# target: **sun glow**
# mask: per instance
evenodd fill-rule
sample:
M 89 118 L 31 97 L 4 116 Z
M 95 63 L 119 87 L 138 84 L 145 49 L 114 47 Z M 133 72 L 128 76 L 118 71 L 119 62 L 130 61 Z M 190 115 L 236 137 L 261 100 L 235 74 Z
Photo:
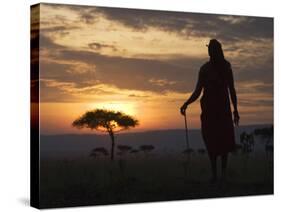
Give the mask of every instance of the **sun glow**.
M 136 114 L 136 105 L 134 103 L 130 102 L 103 102 L 99 103 L 96 103 L 88 105 L 92 108 L 97 109 L 104 109 L 116 111 L 119 111 L 129 115 L 135 116 Z

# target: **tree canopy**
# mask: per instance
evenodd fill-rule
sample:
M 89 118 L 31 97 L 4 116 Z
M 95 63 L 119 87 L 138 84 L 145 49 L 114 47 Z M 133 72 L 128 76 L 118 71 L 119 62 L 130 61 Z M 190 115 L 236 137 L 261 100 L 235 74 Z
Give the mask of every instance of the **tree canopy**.
M 139 124 L 138 120 L 137 120 L 132 117 L 121 112 L 118 112 L 110 110 L 101 109 L 97 109 L 95 110 L 89 111 L 84 114 L 73 122 L 72 126 L 79 128 L 88 128 L 93 129 L 104 132 L 118 132 L 120 131 L 129 129 L 129 128 L 137 126 Z

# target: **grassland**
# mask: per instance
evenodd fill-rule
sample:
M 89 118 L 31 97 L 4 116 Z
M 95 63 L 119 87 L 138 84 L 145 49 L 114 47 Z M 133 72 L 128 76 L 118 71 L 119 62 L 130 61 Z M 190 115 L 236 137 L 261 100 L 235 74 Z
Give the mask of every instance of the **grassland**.
M 109 158 L 92 158 L 88 157 L 69 160 L 57 159 L 47 159 L 41 160 L 40 196 L 41 208 L 54 207 L 93 205 L 157 201 L 181 200 L 185 199 L 208 198 L 253 195 L 273 194 L 273 155 L 266 159 L 264 154 L 251 153 L 248 157 L 242 154 L 230 155 L 227 175 L 228 177 L 227 182 L 212 184 L 208 182 L 210 175 L 209 162 L 206 154 L 202 155 L 194 152 L 189 163 L 184 155 L 173 155 L 159 156 L 151 154 L 146 155 L 138 153 L 139 155 L 131 155 L 116 159 L 113 163 Z

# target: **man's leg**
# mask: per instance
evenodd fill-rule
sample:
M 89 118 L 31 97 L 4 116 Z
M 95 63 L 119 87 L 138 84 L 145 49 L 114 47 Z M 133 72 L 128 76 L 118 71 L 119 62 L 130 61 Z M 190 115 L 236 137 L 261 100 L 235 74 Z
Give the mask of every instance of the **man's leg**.
M 210 160 L 211 164 L 212 174 L 211 182 L 215 182 L 217 179 L 217 156 L 215 155 L 209 155 Z
M 226 174 L 227 164 L 228 154 L 224 154 L 226 155 L 222 155 L 221 158 L 222 164 L 221 162 L 222 174 L 222 180 L 225 180 L 226 178 Z

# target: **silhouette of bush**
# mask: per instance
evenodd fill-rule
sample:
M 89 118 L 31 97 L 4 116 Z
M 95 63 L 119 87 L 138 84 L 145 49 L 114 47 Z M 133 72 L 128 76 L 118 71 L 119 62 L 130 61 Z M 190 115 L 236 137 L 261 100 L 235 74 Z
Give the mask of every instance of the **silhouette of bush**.
M 107 156 L 109 155 L 108 150 L 103 147 L 99 147 L 95 148 L 91 151 L 90 156 L 92 156 L 96 158 L 96 157 L 101 156 Z
M 121 154 L 125 154 L 129 152 L 132 148 L 131 146 L 125 145 L 118 145 L 117 147 L 121 153 Z
M 249 133 L 243 132 L 242 134 L 241 132 L 240 138 L 240 142 L 242 145 L 242 152 L 247 154 L 248 153 L 252 152 L 254 147 L 254 142 L 255 142 L 254 138 L 254 134 L 253 133 Z
M 140 151 L 143 151 L 144 153 L 148 153 L 155 149 L 156 148 L 152 145 L 142 145 L 139 147 Z

